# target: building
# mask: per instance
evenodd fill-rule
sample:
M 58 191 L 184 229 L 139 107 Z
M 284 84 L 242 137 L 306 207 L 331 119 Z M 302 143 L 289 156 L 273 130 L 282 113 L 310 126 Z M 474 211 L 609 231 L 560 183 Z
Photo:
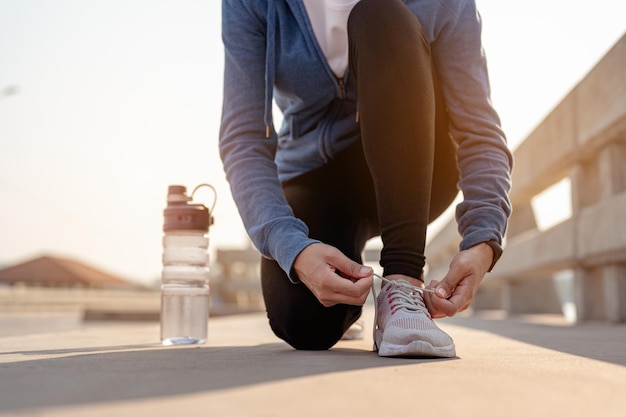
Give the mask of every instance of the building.
M 49 256 L 41 256 L 22 263 L 4 268 L 0 270 L 0 285 L 15 285 L 45 287 L 77 287 L 100 288 L 114 288 L 127 289 L 139 287 L 138 285 L 119 277 L 72 259 Z

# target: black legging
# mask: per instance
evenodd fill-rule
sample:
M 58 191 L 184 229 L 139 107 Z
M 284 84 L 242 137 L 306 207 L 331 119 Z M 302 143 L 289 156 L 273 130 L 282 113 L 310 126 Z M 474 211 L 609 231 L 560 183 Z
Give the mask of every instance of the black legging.
M 384 275 L 399 274 L 420 278 L 425 264 L 424 254 L 427 225 L 447 208 L 457 194 L 458 171 L 456 166 L 454 145 L 448 134 L 448 119 L 432 68 L 429 44 L 415 15 L 399 0 L 361 0 L 352 10 L 348 24 L 351 74 L 357 89 L 360 113 L 361 141 L 341 153 L 328 164 L 284 183 L 283 190 L 296 216 L 309 226 L 310 237 L 336 247 L 354 261 L 361 262 L 361 254 L 368 239 L 380 235 L 383 243 L 380 261 Z M 275 261 L 263 259 L 261 265 L 262 288 L 270 324 L 276 335 L 298 349 L 328 349 L 336 343 L 345 331 L 361 314 L 361 307 L 346 305 L 324 307 L 304 284 L 292 284 Z

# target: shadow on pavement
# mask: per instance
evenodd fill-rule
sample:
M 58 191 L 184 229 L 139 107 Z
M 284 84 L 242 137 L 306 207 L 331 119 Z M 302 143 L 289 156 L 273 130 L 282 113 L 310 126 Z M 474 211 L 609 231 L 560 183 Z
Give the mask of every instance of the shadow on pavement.
M 256 346 L 205 347 L 187 348 L 159 348 L 128 351 L 81 354 L 69 356 L 0 364 L 0 412 L 37 408 L 95 403 L 179 395 L 219 390 L 308 376 L 355 370 L 414 365 L 425 365 L 431 362 L 440 362 L 444 359 L 411 359 L 393 360 L 379 357 L 371 351 L 341 348 L 320 352 L 296 351 L 281 342 Z M 71 353 L 67 350 L 53 351 L 38 351 L 42 354 Z M 125 347 L 119 346 L 105 349 L 121 349 Z M 127 346 L 135 349 L 143 346 Z
M 478 317 L 461 317 L 447 318 L 446 321 L 452 324 L 495 334 L 526 343 L 574 355 L 624 366 L 626 366 L 626 325 L 620 324 L 614 325 L 597 322 L 592 322 L 573 325 L 554 325 L 525 321 L 523 317 L 502 319 L 487 319 Z
M 29 356 L 52 355 L 61 355 L 85 353 L 102 352 L 106 351 L 107 352 L 125 350 L 162 347 L 161 343 L 149 343 L 151 344 L 131 345 L 110 346 L 94 347 L 70 348 L 36 350 L 5 352 L 0 352 L 0 355 L 20 355 Z

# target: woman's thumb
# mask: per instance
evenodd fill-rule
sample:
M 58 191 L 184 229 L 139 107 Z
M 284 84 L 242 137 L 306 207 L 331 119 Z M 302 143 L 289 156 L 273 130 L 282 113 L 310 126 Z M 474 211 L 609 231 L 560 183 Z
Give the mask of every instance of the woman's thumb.
M 363 278 L 367 277 L 372 276 L 373 272 L 372 268 L 365 266 L 351 260 L 349 260 L 344 267 L 339 269 L 344 273 L 348 275 L 353 278 Z

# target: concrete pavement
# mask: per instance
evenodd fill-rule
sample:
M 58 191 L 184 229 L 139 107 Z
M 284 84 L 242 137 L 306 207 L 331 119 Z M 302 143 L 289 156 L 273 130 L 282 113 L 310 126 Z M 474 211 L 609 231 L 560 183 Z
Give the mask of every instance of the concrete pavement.
M 49 332 L 0 337 L 0 416 L 151 416 L 189 414 L 216 416 L 391 416 L 398 414 L 421 416 L 587 416 L 598 413 L 605 417 L 626 415 L 626 325 L 588 324 L 573 327 L 541 316 L 526 320 L 495 317 L 461 317 L 438 322 L 456 340 L 458 359 L 401 359 L 379 358 L 371 349 L 372 309 L 367 307 L 365 314 L 367 329 L 364 340 L 341 342 L 329 352 L 296 352 L 273 336 L 263 314 L 211 318 L 208 344 L 195 347 L 162 347 L 158 342 L 158 323 L 89 323 L 73 329 L 53 329 Z

